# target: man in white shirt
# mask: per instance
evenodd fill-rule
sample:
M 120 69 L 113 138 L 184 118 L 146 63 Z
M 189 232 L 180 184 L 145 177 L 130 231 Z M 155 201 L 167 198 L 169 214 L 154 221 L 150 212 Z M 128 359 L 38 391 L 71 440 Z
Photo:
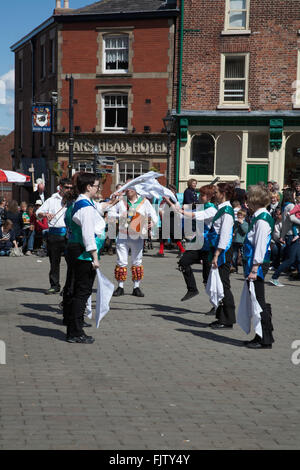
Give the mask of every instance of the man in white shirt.
M 109 219 L 119 219 L 119 232 L 116 244 L 117 261 L 117 265 L 115 269 L 115 277 L 118 282 L 118 286 L 113 295 L 116 296 L 124 295 L 124 283 L 127 277 L 128 255 L 129 249 L 131 249 L 132 271 L 132 279 L 134 283 L 132 295 L 139 297 L 145 297 L 140 288 L 140 282 L 143 278 L 144 270 L 142 262 L 144 239 L 148 238 L 148 229 L 157 223 L 158 218 L 156 212 L 151 204 L 146 198 L 138 196 L 137 192 L 133 189 L 126 190 L 126 197 L 115 205 L 108 213 Z
M 66 203 L 64 197 L 68 191 L 72 190 L 72 183 L 70 179 L 62 179 L 59 184 L 59 191 L 46 200 L 42 206 L 36 211 L 36 216 L 42 218 L 47 217 L 49 226 L 48 241 L 47 243 L 48 247 L 48 252 L 50 263 L 50 270 L 49 275 L 50 285 L 50 289 L 46 291 L 46 294 L 52 294 L 60 292 L 60 261 L 65 249 L 66 239 L 66 228 L 65 221 Z

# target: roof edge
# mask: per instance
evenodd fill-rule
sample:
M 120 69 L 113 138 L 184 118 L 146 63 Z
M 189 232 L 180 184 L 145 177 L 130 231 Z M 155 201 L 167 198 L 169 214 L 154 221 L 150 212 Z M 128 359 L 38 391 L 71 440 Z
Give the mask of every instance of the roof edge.
M 40 32 L 42 31 L 55 22 L 55 20 L 53 16 L 52 16 L 46 20 L 28 34 L 21 39 L 10 47 L 11 51 L 14 52 L 20 47 L 30 40 L 31 39 Z

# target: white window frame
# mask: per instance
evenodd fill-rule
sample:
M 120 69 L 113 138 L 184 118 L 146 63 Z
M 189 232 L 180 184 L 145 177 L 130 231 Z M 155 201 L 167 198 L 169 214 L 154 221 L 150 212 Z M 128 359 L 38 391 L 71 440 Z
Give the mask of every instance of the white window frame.
M 250 6 L 250 0 L 246 0 L 246 8 L 244 9 L 240 9 L 236 10 L 231 8 L 231 0 L 226 0 L 225 11 L 225 20 L 224 29 L 225 31 L 244 32 L 246 31 L 249 32 L 249 26 Z M 235 27 L 230 25 L 230 13 L 232 13 L 233 12 L 246 12 L 246 17 L 245 26 L 239 26 Z
M 297 70 L 296 81 L 294 81 L 292 85 L 293 91 L 292 97 L 293 107 L 295 109 L 300 109 L 300 48 L 297 52 Z
M 249 63 L 250 53 L 221 53 L 220 87 L 220 91 L 219 104 L 218 108 L 249 108 L 248 98 L 249 78 Z M 243 78 L 240 77 L 236 78 L 225 79 L 225 66 L 227 57 L 244 57 L 245 61 L 245 77 Z M 236 101 L 238 100 L 230 101 L 224 99 L 225 83 L 226 80 L 235 81 L 233 80 L 240 81 L 245 80 L 245 85 L 244 100 Z
M 102 132 L 113 132 L 124 133 L 128 131 L 128 98 L 130 96 L 126 93 L 120 92 L 113 93 L 115 92 L 108 92 L 102 94 L 102 118 L 103 116 L 102 123 Z M 105 103 L 105 98 L 109 96 L 115 96 L 113 97 L 122 96 L 126 96 L 127 98 L 127 127 L 116 127 L 118 126 L 112 127 L 105 127 L 106 108 Z M 122 108 L 122 106 L 119 107 Z
M 117 184 L 124 183 L 125 183 L 128 178 L 127 173 L 127 169 L 126 165 L 129 164 L 134 166 L 138 166 L 139 164 L 139 170 L 136 171 L 136 175 L 133 167 L 133 178 L 139 176 L 145 172 L 145 170 L 143 170 L 143 164 L 147 164 L 149 169 L 150 164 L 149 161 L 145 160 L 125 160 L 123 161 L 119 161 L 117 164 Z M 124 178 L 120 179 L 120 164 L 125 164 L 125 173 Z
M 123 74 L 128 73 L 129 69 L 129 35 L 127 34 L 108 34 L 103 36 L 103 68 L 102 72 L 105 74 Z M 126 38 L 127 42 L 127 49 L 126 47 L 128 58 L 128 65 L 127 69 L 116 69 L 112 70 L 106 69 L 106 52 L 107 50 L 106 45 L 106 41 L 110 39 L 119 39 L 122 38 Z

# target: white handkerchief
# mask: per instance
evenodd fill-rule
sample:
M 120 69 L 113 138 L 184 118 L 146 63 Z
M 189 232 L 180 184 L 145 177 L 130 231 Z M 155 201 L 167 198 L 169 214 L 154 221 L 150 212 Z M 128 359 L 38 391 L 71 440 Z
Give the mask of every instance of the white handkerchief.
M 114 289 L 114 285 L 101 273 L 100 269 L 97 269 L 97 284 L 96 307 L 96 327 L 98 328 L 100 322 L 109 311 L 109 305 Z
M 251 321 L 252 321 L 255 332 L 258 335 L 262 338 L 261 316 L 260 314 L 262 309 L 256 298 L 254 282 L 250 281 L 248 286 L 247 280 L 245 280 L 237 315 L 237 322 L 244 331 L 249 334 L 251 330 Z
M 86 314 L 89 319 L 92 319 L 92 297 L 91 295 L 88 299 L 86 306 Z
M 211 268 L 208 279 L 206 287 L 206 291 L 209 297 L 210 301 L 215 308 L 216 309 L 223 298 L 224 296 L 224 291 L 222 281 L 221 281 L 218 268 Z

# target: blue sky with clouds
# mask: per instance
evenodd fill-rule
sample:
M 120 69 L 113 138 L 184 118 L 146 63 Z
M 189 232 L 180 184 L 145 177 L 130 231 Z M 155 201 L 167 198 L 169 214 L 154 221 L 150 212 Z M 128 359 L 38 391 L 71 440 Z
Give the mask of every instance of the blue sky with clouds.
M 9 48 L 19 40 L 52 15 L 56 0 L 1 0 L 1 17 L 0 40 L 1 45 L 0 76 L 0 134 L 7 134 L 13 130 L 14 126 L 14 55 Z M 70 0 L 70 8 L 78 8 L 90 4 L 95 3 L 96 0 Z

